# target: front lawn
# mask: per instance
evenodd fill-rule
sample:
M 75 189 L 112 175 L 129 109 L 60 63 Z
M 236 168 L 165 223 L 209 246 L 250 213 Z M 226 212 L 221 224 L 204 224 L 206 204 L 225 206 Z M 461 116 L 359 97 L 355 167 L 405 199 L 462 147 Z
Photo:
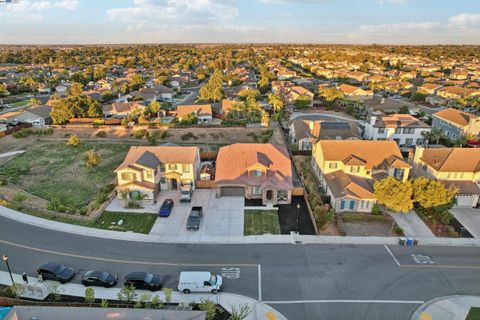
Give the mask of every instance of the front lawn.
M 49 201 L 55 198 L 70 212 L 77 212 L 84 209 L 94 199 L 96 195 L 110 183 L 115 176 L 113 170 L 122 162 L 129 147 L 127 144 L 105 144 L 83 143 L 77 147 L 67 146 L 63 143 L 44 143 L 40 143 L 14 158 L 0 168 L 0 177 L 14 184 L 26 191 L 45 200 Z M 101 155 L 102 161 L 98 166 L 92 169 L 86 168 L 84 152 L 93 149 Z
M 480 320 L 480 307 L 471 307 L 466 319 L 464 320 Z
M 138 233 L 148 234 L 156 221 L 158 215 L 149 213 L 135 213 L 117 212 L 105 211 L 90 227 L 109 230 L 116 231 L 130 231 Z M 118 223 L 122 220 L 121 224 Z
M 278 212 L 275 210 L 244 210 L 244 236 L 252 235 L 273 234 L 280 234 L 280 228 L 278 216 Z

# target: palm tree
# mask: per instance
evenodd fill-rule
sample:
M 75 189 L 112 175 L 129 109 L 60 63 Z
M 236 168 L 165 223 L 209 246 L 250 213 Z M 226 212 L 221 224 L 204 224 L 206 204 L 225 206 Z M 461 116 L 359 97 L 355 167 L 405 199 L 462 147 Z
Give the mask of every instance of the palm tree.
M 422 136 L 427 140 L 427 145 L 429 145 L 431 141 L 435 141 L 436 143 L 434 144 L 439 144 L 441 138 L 445 137 L 444 136 L 443 130 L 437 127 L 433 127 L 430 132 L 426 131 L 422 132 Z
M 120 196 L 123 200 L 124 202 L 124 206 L 126 209 L 129 199 L 130 190 L 128 189 L 123 189 L 121 190 L 120 191 Z

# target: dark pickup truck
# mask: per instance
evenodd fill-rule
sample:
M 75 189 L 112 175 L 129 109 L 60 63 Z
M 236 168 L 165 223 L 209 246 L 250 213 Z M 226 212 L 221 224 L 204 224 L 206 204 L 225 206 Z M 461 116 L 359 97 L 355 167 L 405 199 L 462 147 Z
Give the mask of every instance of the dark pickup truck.
M 201 220 L 203 216 L 203 208 L 194 206 L 192 208 L 188 217 L 187 224 L 186 226 L 187 230 L 199 230 Z

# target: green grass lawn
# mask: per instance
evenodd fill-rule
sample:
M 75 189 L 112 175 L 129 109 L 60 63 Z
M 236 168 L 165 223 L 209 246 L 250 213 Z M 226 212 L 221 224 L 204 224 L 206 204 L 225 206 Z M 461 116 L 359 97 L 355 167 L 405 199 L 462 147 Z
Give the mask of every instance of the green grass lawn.
M 275 210 L 244 210 L 244 236 L 253 235 L 260 235 L 269 233 L 272 234 L 280 234 L 280 228 L 278 216 L 278 212 Z
M 145 213 L 135 213 L 115 212 L 105 211 L 90 227 L 115 231 L 130 231 L 138 233 L 148 234 L 153 226 L 157 218 L 157 214 Z M 117 222 L 123 219 L 123 224 L 118 226 Z
M 28 192 L 46 200 L 58 197 L 62 204 L 68 208 L 75 210 L 79 210 L 87 205 L 101 189 L 108 185 L 115 176 L 113 170 L 122 162 L 129 147 L 127 144 L 103 144 L 83 143 L 76 147 L 67 146 L 63 143 L 45 143 L 39 142 L 39 145 L 16 157 L 0 167 L 0 175 Z M 100 153 L 102 160 L 99 166 L 92 169 L 85 167 L 84 153 L 91 148 Z
M 464 320 L 480 320 L 480 307 L 471 307 L 466 319 Z
M 12 108 L 13 107 L 26 107 L 28 105 L 29 101 L 30 100 L 23 100 L 21 101 L 15 102 L 10 104 Z

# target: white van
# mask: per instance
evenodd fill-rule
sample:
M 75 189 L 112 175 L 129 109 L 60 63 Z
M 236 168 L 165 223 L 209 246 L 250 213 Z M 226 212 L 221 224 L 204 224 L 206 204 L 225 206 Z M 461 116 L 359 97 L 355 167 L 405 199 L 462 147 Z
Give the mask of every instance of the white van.
M 192 271 L 187 272 L 181 272 L 179 281 L 178 290 L 186 294 L 193 292 L 210 292 L 214 294 L 223 289 L 223 280 L 221 276 L 213 274 L 210 272 Z

